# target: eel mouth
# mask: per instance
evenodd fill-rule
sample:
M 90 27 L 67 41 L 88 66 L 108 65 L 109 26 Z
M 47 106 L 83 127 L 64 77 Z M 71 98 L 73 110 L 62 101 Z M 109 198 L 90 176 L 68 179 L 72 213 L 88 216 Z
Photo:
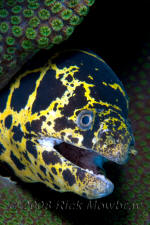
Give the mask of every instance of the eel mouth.
M 105 169 L 104 171 L 103 164 L 106 162 L 112 161 L 110 160 L 105 158 L 95 151 L 94 150 L 81 148 L 70 143 L 67 143 L 59 139 L 50 137 L 46 137 L 48 138 L 43 138 L 38 140 L 39 143 L 45 148 L 51 148 L 58 153 L 58 157 L 62 157 L 63 162 L 72 167 L 72 175 L 65 177 L 65 180 L 70 180 L 72 176 L 73 177 L 76 177 L 77 181 L 75 185 L 71 185 L 70 187 L 66 186 L 65 188 L 62 188 L 62 191 L 69 191 L 74 192 L 86 198 L 91 199 L 101 198 L 106 196 L 112 193 L 114 189 L 114 185 L 106 176 Z M 63 173 L 59 176 L 62 177 Z M 66 169 L 66 165 L 64 168 Z
M 62 142 L 62 143 L 54 145 L 55 150 L 56 150 L 65 158 L 77 166 L 92 173 L 96 175 L 102 175 L 106 176 L 106 173 L 103 167 L 104 162 L 105 162 L 109 161 L 98 153 L 92 150 L 84 149 L 65 142 Z

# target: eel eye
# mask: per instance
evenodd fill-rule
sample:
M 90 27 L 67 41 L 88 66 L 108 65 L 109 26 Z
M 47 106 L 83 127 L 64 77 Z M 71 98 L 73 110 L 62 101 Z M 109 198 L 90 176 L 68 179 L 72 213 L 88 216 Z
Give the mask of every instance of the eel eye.
M 86 110 L 84 110 L 80 112 L 77 119 L 77 123 L 78 127 L 80 127 L 82 129 L 86 130 L 90 129 L 93 122 L 93 120 L 94 116 L 92 111 Z

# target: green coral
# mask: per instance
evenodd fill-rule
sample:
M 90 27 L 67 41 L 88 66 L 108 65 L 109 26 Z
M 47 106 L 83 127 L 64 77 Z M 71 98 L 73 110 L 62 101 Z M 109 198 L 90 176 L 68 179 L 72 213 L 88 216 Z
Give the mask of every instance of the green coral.
M 15 14 L 21 13 L 19 12 L 22 10 L 22 6 L 18 5 L 16 7 L 15 5 L 12 9 L 12 12 Z
M 58 35 L 54 37 L 52 41 L 53 44 L 57 44 L 61 43 L 63 39 L 61 35 Z
M 7 0 L 6 3 L 8 6 L 14 6 L 16 4 L 16 0 Z
M 38 13 L 39 16 L 41 20 L 48 20 L 50 17 L 50 12 L 46 9 L 41 9 Z
M 0 23 L 0 32 L 3 33 L 4 33 L 8 32 L 9 26 L 7 22 L 4 22 Z
M 64 10 L 61 14 L 61 16 L 63 20 L 67 20 L 70 19 L 73 13 L 71 9 L 68 9 Z
M 22 43 L 22 47 L 26 50 L 31 50 L 33 47 L 32 41 L 30 40 L 23 40 Z
M 9 35 L 6 39 L 7 46 L 8 45 L 14 45 L 15 41 L 15 38 L 10 36 Z
M 40 6 L 40 4 L 36 2 L 31 2 L 30 4 L 29 2 L 28 8 L 30 9 L 34 9 L 34 10 L 39 8 Z
M 58 13 L 62 8 L 62 4 L 59 2 L 55 3 L 52 7 L 52 12 L 54 13 Z
M 32 40 L 36 38 L 37 33 L 36 30 L 35 30 L 32 28 L 28 27 L 26 30 L 26 36 L 27 38 Z
M 11 22 L 13 25 L 17 25 L 21 23 L 21 17 L 19 16 L 11 16 Z
M 75 7 L 79 2 L 79 0 L 71 0 L 69 1 L 68 2 L 68 6 L 71 8 Z
M 4 18 L 8 16 L 8 11 L 5 9 L 0 9 L 0 18 Z
M 42 37 L 38 39 L 38 43 L 39 47 L 43 47 L 43 46 L 47 47 L 49 42 L 49 39 L 45 37 Z
M 29 20 L 29 24 L 30 26 L 35 28 L 36 27 L 40 24 L 40 19 L 36 16 L 34 17 L 33 17 Z
M 76 15 L 75 15 L 73 16 L 72 16 L 70 20 L 70 24 L 75 26 L 79 24 L 80 22 L 80 17 Z
M 88 6 L 92 6 L 94 4 L 95 0 L 87 0 L 88 4 L 87 2 Z
M 23 15 L 27 18 L 29 18 L 33 16 L 34 15 L 34 11 L 30 9 L 24 9 L 23 11 Z
M 74 27 L 70 26 L 69 25 L 66 29 L 66 36 L 69 37 L 74 31 Z
M 57 1 L 55 0 L 45 0 L 44 2 L 45 6 L 50 6 L 55 2 Z
M 22 35 L 23 31 L 21 27 L 19 26 L 12 26 L 12 32 L 15 37 L 20 37 Z
M 51 34 L 51 30 L 50 27 L 46 26 L 41 26 L 40 29 L 40 34 L 47 37 L 48 36 Z
M 3 56 L 4 60 L 9 61 L 11 61 L 13 57 L 13 56 L 8 54 L 4 54 Z
M 81 5 L 78 10 L 79 15 L 82 16 L 86 16 L 88 14 L 89 8 L 86 6 L 85 5 Z
M 52 20 L 51 24 L 54 31 L 60 31 L 62 29 L 63 25 L 63 23 L 61 19 L 55 19 L 53 20 Z
M 54 0 L 4 0 L 0 2 L 0 41 L 2 42 L 2 46 L 1 51 L 4 53 L 0 55 L 0 65 L 3 69 L 3 76 L 6 76 L 6 79 L 0 80 L 0 88 L 8 81 L 7 77 L 10 77 L 14 75 L 14 73 L 18 71 L 23 62 L 42 48 L 46 49 L 50 49 L 54 44 L 58 44 L 67 39 L 73 32 L 76 26 L 81 23 L 83 17 L 87 15 L 90 6 L 94 3 L 93 0 Z M 13 58 L 11 57 L 13 54 Z
M 8 47 L 7 50 L 8 54 L 14 54 L 16 50 L 16 48 L 14 47 Z

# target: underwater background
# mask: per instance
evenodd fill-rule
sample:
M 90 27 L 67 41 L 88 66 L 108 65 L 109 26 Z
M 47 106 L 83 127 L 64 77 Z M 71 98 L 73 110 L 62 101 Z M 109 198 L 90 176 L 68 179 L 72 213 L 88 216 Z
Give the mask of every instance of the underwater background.
M 132 156 L 128 163 L 122 166 L 111 164 L 106 166 L 106 171 L 107 177 L 115 184 L 115 189 L 112 195 L 98 200 L 87 200 L 70 193 L 61 194 L 50 190 L 43 185 L 39 184 L 28 184 L 18 181 L 17 185 L 9 182 L 9 180 L 1 176 L 0 179 L 0 224 L 34 224 L 41 225 L 45 224 L 56 225 L 88 225 L 92 224 L 119 225 L 135 224 L 140 225 L 150 225 L 150 37 L 148 5 L 145 0 L 140 3 L 132 4 L 127 1 L 119 5 L 116 3 L 100 2 L 97 0 L 91 10 L 89 14 L 75 32 L 70 39 L 48 51 L 44 50 L 36 55 L 33 59 L 34 63 L 42 55 L 45 59 L 58 50 L 66 48 L 72 48 L 89 49 L 101 56 L 116 73 L 125 86 L 130 99 L 130 107 L 129 114 L 135 138 L 135 147 L 138 151 L 137 156 Z M 8 172 L 1 169 L 1 175 L 4 175 Z

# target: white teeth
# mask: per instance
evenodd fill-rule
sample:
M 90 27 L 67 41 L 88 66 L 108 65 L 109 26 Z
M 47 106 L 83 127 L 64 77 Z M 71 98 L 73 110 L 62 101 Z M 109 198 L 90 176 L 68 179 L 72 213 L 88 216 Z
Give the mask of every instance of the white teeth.
M 50 137 L 44 137 L 40 139 L 38 139 L 39 144 L 46 148 L 46 149 L 53 148 L 55 144 L 56 145 L 60 144 L 64 141 L 62 141 L 56 138 Z
M 91 174 L 95 174 L 94 173 L 93 171 L 88 169 L 84 169 L 85 171 Z

